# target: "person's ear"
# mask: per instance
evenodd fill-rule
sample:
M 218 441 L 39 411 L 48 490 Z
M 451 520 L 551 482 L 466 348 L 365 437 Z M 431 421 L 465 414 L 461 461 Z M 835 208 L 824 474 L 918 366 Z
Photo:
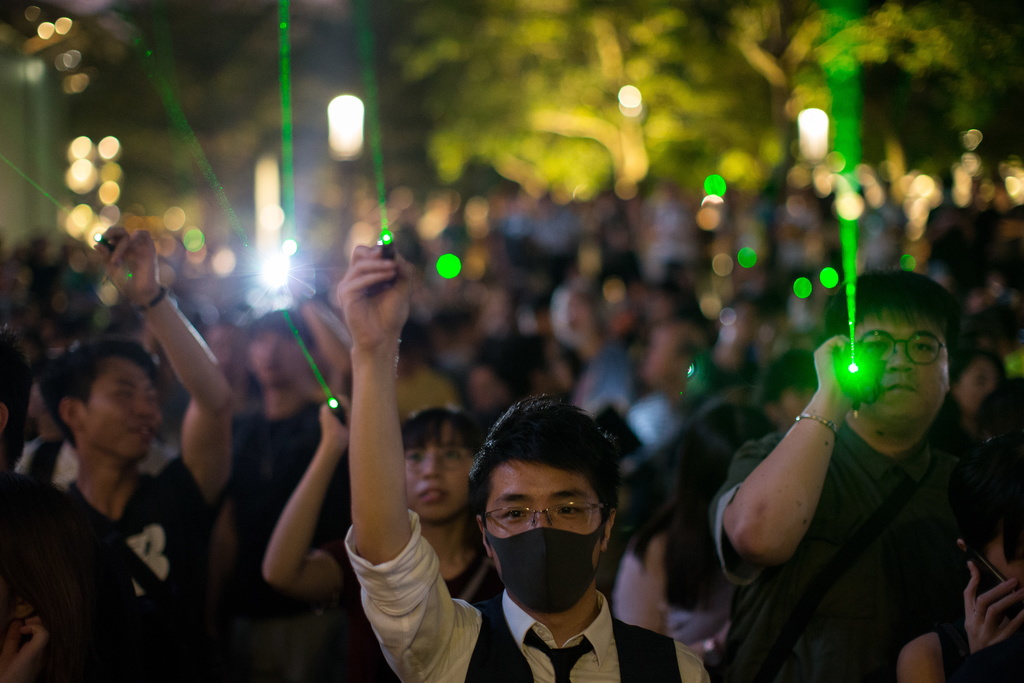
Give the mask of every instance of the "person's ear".
M 68 396 L 62 399 L 58 405 L 58 413 L 62 421 L 65 423 L 72 433 L 76 432 L 78 426 L 82 421 L 86 406 L 83 400 Z
M 10 419 L 9 410 L 5 403 L 0 402 L 0 433 L 3 433 Z
M 13 617 L 16 619 L 25 619 L 31 616 L 35 613 L 35 609 L 32 604 L 22 598 L 17 597 L 13 612 Z
M 485 529 L 485 524 L 482 516 L 477 514 L 476 519 L 485 551 L 488 557 L 495 561 L 496 559 L 493 549 L 487 537 Z
M 616 513 L 616 509 L 613 508 L 609 513 L 608 519 L 605 521 L 603 537 L 601 543 L 601 551 L 603 552 L 607 551 L 611 536 L 611 531 L 614 524 Z

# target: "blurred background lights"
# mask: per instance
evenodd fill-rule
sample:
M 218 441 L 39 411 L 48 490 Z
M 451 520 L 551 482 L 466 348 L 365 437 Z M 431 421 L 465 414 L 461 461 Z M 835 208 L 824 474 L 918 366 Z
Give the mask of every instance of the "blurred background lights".
M 264 282 L 267 286 L 276 289 L 283 288 L 288 282 L 288 277 L 290 266 L 290 258 L 287 254 L 279 253 L 267 257 L 264 261 L 261 270 L 261 275 Z
M 902 270 L 907 271 L 915 271 L 917 263 L 915 258 L 909 254 L 903 254 L 900 259 L 900 266 Z
M 836 287 L 839 282 L 839 276 L 837 271 L 831 267 L 825 267 L 820 271 L 819 278 L 820 281 L 823 286 L 830 289 Z
M 712 269 L 717 276 L 724 277 L 730 276 L 734 269 L 734 263 L 731 257 L 727 254 L 723 253 L 718 253 L 712 260 Z
M 632 85 L 626 85 L 621 87 L 618 93 L 618 105 L 622 114 L 628 117 L 636 117 L 640 115 L 642 111 L 642 96 L 640 90 Z
M 180 230 L 184 227 L 186 219 L 186 212 L 180 207 L 176 206 L 172 206 L 165 211 L 163 217 L 164 227 L 171 231 L 176 231 Z
M 89 157 L 93 150 L 93 144 L 90 138 L 86 136 L 81 136 L 76 138 L 69 144 L 68 151 L 68 161 L 71 162 Z
M 812 282 L 806 277 L 800 277 L 795 280 L 793 286 L 794 294 L 799 298 L 804 299 L 809 297 L 812 292 Z
M 461 271 L 462 264 L 460 259 L 454 254 L 448 253 L 439 257 L 436 264 L 436 268 L 439 275 L 446 279 L 451 279 L 457 277 Z
M 101 202 L 105 205 L 115 204 L 118 200 L 120 196 L 120 188 L 119 184 L 113 181 L 108 181 L 101 184 L 98 191 L 98 195 Z
M 37 33 L 38 37 L 44 40 L 50 39 L 57 30 L 52 22 L 41 22 L 37 28 Z
M 810 108 L 800 112 L 797 118 L 800 152 L 804 159 L 813 164 L 821 163 L 828 153 L 829 131 L 829 117 L 822 109 Z
M 234 270 L 236 266 L 236 254 L 229 248 L 222 248 L 215 253 L 211 261 L 211 267 L 214 273 L 219 276 L 224 277 L 231 274 Z
M 341 95 L 332 99 L 328 106 L 329 142 L 333 158 L 340 160 L 356 159 L 361 153 L 363 146 L 364 115 L 365 111 L 364 104 L 359 98 L 352 95 Z
M 189 252 L 195 253 L 200 251 L 205 245 L 205 236 L 201 230 L 197 228 L 191 228 L 185 232 L 182 238 L 182 243 Z
M 298 247 L 296 240 L 292 239 L 287 239 L 282 243 L 281 248 L 281 252 L 287 256 L 291 256 L 296 254 Z
M 72 191 L 78 194 L 85 194 L 93 190 L 96 186 L 98 179 L 98 173 L 94 164 L 89 159 L 78 159 L 69 166 L 65 175 L 65 183 Z
M 33 22 L 37 20 L 41 14 L 41 10 L 38 6 L 34 5 L 30 5 L 25 9 L 24 14 L 27 21 Z
M 752 268 L 756 263 L 757 259 L 757 255 L 755 250 L 749 247 L 742 247 L 737 253 L 737 261 L 742 268 Z
M 835 206 L 837 215 L 841 218 L 847 220 L 855 221 L 862 215 L 864 208 L 864 200 L 860 195 L 854 192 L 844 192 L 836 199 Z
M 964 148 L 969 151 L 975 150 L 983 140 L 983 135 L 980 130 L 974 129 L 969 130 L 961 133 L 961 141 Z
M 723 197 L 726 192 L 726 183 L 722 176 L 715 174 L 711 174 L 704 180 L 704 189 L 706 194 Z
M 54 59 L 54 66 L 60 71 L 68 71 L 77 68 L 81 62 L 81 53 L 77 50 L 70 50 L 60 54 Z
M 119 156 L 121 151 L 121 146 L 119 140 L 113 136 L 106 136 L 97 145 L 97 150 L 101 158 L 108 161 L 116 160 Z
M 67 17 L 61 17 L 54 22 L 54 29 L 57 34 L 61 35 L 65 35 L 69 32 L 73 25 L 73 21 Z

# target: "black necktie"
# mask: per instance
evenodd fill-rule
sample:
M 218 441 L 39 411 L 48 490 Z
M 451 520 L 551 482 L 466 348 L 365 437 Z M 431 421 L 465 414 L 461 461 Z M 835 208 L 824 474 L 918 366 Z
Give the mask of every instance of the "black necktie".
M 594 650 L 592 645 L 585 636 L 580 643 L 572 647 L 555 649 L 551 648 L 531 629 L 525 636 L 524 643 L 539 650 L 548 656 L 552 663 L 555 673 L 555 683 L 571 683 L 569 674 L 576 663 L 585 653 Z

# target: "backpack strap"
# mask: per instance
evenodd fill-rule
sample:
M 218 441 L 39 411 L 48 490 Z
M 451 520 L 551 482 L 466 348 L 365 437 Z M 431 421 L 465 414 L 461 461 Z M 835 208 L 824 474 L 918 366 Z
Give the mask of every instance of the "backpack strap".
M 676 651 L 675 641 L 667 636 L 613 619 L 613 631 L 619 664 L 621 683 L 647 683 L 654 681 L 669 683 L 674 681 L 682 683 Z

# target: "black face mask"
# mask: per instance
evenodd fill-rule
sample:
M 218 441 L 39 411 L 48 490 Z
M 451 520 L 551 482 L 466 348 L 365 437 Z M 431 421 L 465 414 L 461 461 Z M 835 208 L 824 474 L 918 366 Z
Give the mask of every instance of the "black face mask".
M 593 561 L 593 552 L 604 532 L 603 523 L 591 534 L 581 534 L 542 526 L 505 538 L 499 538 L 485 532 L 488 541 L 497 556 L 501 569 L 501 577 L 509 593 L 530 609 L 542 613 L 556 613 L 566 611 L 578 602 L 594 579 L 597 568 Z

